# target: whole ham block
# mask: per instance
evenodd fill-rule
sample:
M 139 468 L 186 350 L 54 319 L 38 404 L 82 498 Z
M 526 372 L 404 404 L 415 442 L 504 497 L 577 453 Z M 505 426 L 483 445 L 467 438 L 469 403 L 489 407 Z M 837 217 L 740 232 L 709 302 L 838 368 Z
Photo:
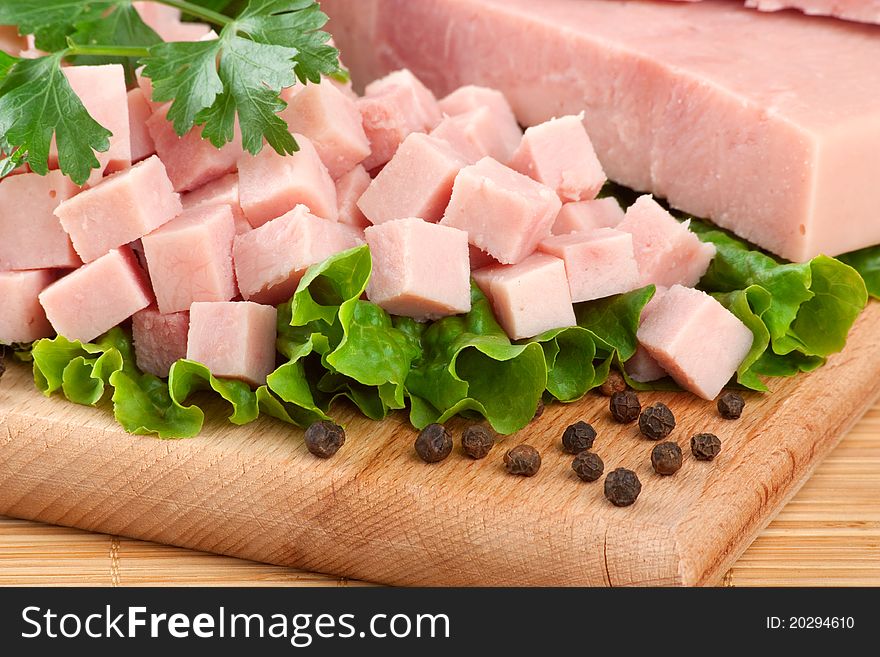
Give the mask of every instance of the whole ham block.
M 214 376 L 241 380 L 253 386 L 265 385 L 267 377 L 275 368 L 276 355 L 277 313 L 274 307 L 248 302 L 197 302 L 191 307 L 187 351 L 187 358 L 205 364 Z
M 593 200 L 607 180 L 583 124 L 583 113 L 577 116 L 564 116 L 527 129 L 518 148 L 509 163 L 512 168 L 554 189 L 564 203 Z
M 186 358 L 187 352 L 187 341 L 189 326 L 189 312 L 162 314 L 154 305 L 132 315 L 132 334 L 137 366 L 141 371 L 163 378 L 168 376 L 171 366 L 178 360 Z
M 255 228 L 290 211 L 300 204 L 306 205 L 313 214 L 335 222 L 338 218 L 336 191 L 334 182 L 311 141 L 303 135 L 294 134 L 301 150 L 291 155 L 283 156 L 267 145 L 257 156 L 243 155 L 238 164 L 239 172 L 239 189 L 241 206 L 251 225 Z
M 470 273 L 467 234 L 457 229 L 430 223 L 417 218 L 403 218 L 367 228 L 365 234 L 373 260 L 373 273 L 367 288 L 367 298 L 392 314 L 427 320 L 468 312 L 471 308 Z
M 77 253 L 84 262 L 91 262 L 115 248 L 120 247 L 141 238 L 178 215 L 182 209 L 179 196 L 173 189 L 163 164 L 155 155 L 129 169 L 109 177 L 94 187 L 84 191 L 61 203 L 55 210 L 55 214 L 70 237 Z
M 170 104 L 166 104 L 156 109 L 147 122 L 147 128 L 153 140 L 157 153 L 165 165 L 175 191 L 181 192 L 192 191 L 228 173 L 235 171 L 237 163 L 243 152 L 239 130 L 236 123 L 234 139 L 219 149 L 202 137 L 200 127 L 196 126 L 181 138 L 177 135 L 171 122 L 167 120 L 167 114 Z
M 792 12 L 760 14 L 736 2 L 629 2 L 606 0 L 324 0 L 321 8 L 331 16 L 330 30 L 345 53 L 357 85 L 405 65 L 438 94 L 447 94 L 463 84 L 485 85 L 504 92 L 522 125 L 536 125 L 553 117 L 587 111 L 586 128 L 607 176 L 616 182 L 666 198 L 673 207 L 706 218 L 787 259 L 802 261 L 821 253 L 833 255 L 880 243 L 880 231 L 874 194 L 880 174 L 880 40 L 875 27 L 809 17 Z
M 691 288 L 675 285 L 659 298 L 655 307 L 643 321 L 637 333 L 639 342 L 657 362 L 680 386 L 707 400 L 714 399 L 733 376 L 753 345 L 753 334 L 740 320 L 709 295 Z
M 3 300 L 3 311 L 0 315 L 0 345 L 22 342 L 28 343 L 38 339 L 52 336 L 54 332 L 38 299 L 39 294 L 56 279 L 55 272 L 48 270 L 33 270 L 31 271 L 0 271 L 0 296 Z
M 288 301 L 293 295 L 300 280 L 308 268 L 335 254 L 363 244 L 362 231 L 351 226 L 327 220 L 310 214 L 307 207 L 300 205 L 290 212 L 236 238 L 234 244 L 234 263 L 239 288 L 244 299 L 274 305 Z
M 640 274 L 633 248 L 632 234 L 610 228 L 600 228 L 595 231 L 548 237 L 537 246 L 541 252 L 561 258 L 564 262 L 572 299 L 575 303 L 603 298 L 637 289 L 640 285 Z
M 515 340 L 533 337 L 551 329 L 574 326 L 576 321 L 569 289 L 564 262 L 560 259 L 549 255 L 537 253 L 514 265 L 495 265 L 472 272 L 474 280 L 489 300 L 500 324 L 511 339 Z
M 363 166 L 359 165 L 336 181 L 336 187 L 338 214 L 338 221 L 362 229 L 371 225 L 358 206 L 358 201 L 370 185 L 372 180 L 369 174 Z
M 13 270 L 63 268 L 76 268 L 82 262 L 74 250 L 68 235 L 64 230 L 54 212 L 60 203 L 75 195 L 80 190 L 59 171 L 50 171 L 45 177 L 31 172 L 13 176 L 0 180 L 0 271 Z
M 666 287 L 678 284 L 690 287 L 695 286 L 706 272 L 716 252 L 715 245 L 701 242 L 697 236 L 689 230 L 689 220 L 679 224 L 668 212 L 649 196 L 641 196 L 627 210 L 623 221 L 616 228 L 631 233 L 643 285 L 653 284 Z
M 800 10 L 809 15 L 824 16 L 832 16 L 847 20 L 875 24 L 880 24 L 880 0 L 746 0 L 746 6 L 769 12 L 791 8 Z
M 143 90 L 138 87 L 128 92 L 129 127 L 131 148 L 131 162 L 138 162 L 156 153 L 155 145 L 147 127 L 147 122 L 152 114 L 152 109 L 144 94 Z
M 413 133 L 405 139 L 392 159 L 373 180 L 358 202 L 358 207 L 372 224 L 412 217 L 417 217 L 429 222 L 437 222 L 442 218 L 450 199 L 455 179 L 459 172 L 468 164 L 448 143 L 422 133 Z
M 363 127 L 370 143 L 371 154 L 363 161 L 364 168 L 371 170 L 385 164 L 393 157 L 399 146 L 408 135 L 414 132 L 427 132 L 435 128 L 442 118 L 435 96 L 408 71 L 400 70 L 367 85 L 366 95 L 356 102 L 362 117 Z
M 198 207 L 214 205 L 228 205 L 231 209 L 235 224 L 236 235 L 253 229 L 245 216 L 240 203 L 238 174 L 231 173 L 204 186 L 181 196 L 181 201 L 184 209 L 186 210 Z
M 235 233 L 234 221 L 230 207 L 224 204 L 200 206 L 187 211 L 141 239 L 159 311 L 164 314 L 186 311 L 195 301 L 229 301 L 238 295 L 232 261 L 232 250 Z
M 74 271 L 50 285 L 38 297 L 52 326 L 58 334 L 72 340 L 89 342 L 126 320 L 137 312 L 149 306 L 153 300 L 148 282 L 129 247 L 123 247 L 112 251 Z
M 611 197 L 579 202 L 565 203 L 560 211 L 552 228 L 552 234 L 557 235 L 562 235 L 574 232 L 580 232 L 592 230 L 599 228 L 613 228 L 618 226 L 624 218 L 624 212 L 617 200 Z
M 371 154 L 370 143 L 364 131 L 361 115 L 354 100 L 341 91 L 329 81 L 324 80 L 319 84 L 307 84 L 288 101 L 288 107 L 280 113 L 292 132 L 302 134 L 310 139 L 333 179 L 338 179 Z
M 445 117 L 435 129 L 431 131 L 431 135 L 446 141 L 468 159 L 471 164 L 484 157 L 492 157 L 504 164 L 508 163 L 519 145 L 522 138 L 521 130 L 515 120 L 511 123 L 507 116 L 499 116 L 488 107 L 481 107 L 458 115 Z
M 463 168 L 456 177 L 450 202 L 441 223 L 468 232 L 470 243 L 483 250 L 501 263 L 512 264 L 522 261 L 535 250 L 539 242 L 550 235 L 550 230 L 561 207 L 558 196 L 550 189 L 488 157 L 474 165 Z
M 94 170 L 88 180 L 89 185 L 96 185 L 106 173 L 111 173 L 127 168 L 132 163 L 126 82 L 123 66 L 116 64 L 97 66 L 69 66 L 62 69 L 72 90 L 78 96 L 93 119 L 112 133 L 109 151 L 94 153 L 99 163 L 98 169 Z M 58 150 L 54 139 L 50 148 L 49 161 L 50 168 L 58 168 Z

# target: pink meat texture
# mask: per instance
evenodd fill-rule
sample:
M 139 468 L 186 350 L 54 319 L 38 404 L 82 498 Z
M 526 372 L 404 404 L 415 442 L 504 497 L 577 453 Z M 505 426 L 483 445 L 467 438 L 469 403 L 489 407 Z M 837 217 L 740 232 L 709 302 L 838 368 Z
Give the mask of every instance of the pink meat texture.
M 436 319 L 446 316 L 468 312 L 471 308 L 470 287 L 470 269 L 467 233 L 457 229 L 431 223 L 418 218 L 402 218 L 367 228 L 365 234 L 373 260 L 374 271 L 367 288 L 367 298 L 392 314 L 408 316 L 421 320 Z
M 338 221 L 362 229 L 370 225 L 370 221 L 365 216 L 358 206 L 358 202 L 371 183 L 370 175 L 362 165 L 358 165 L 336 181 L 336 189 L 338 213 Z
M 55 272 L 48 270 L 33 270 L 31 271 L 0 271 L 0 296 L 3 300 L 3 310 L 0 314 L 0 344 L 9 344 L 17 342 L 27 343 L 38 339 L 52 336 L 54 332 L 38 299 L 39 294 L 56 279 Z
M 181 201 L 184 209 L 215 205 L 228 205 L 231 209 L 235 224 L 236 235 L 247 232 L 252 228 L 244 214 L 240 202 L 238 174 L 232 173 L 209 183 L 198 189 L 181 196 Z
M 129 248 L 115 249 L 53 283 L 40 293 L 39 299 L 54 330 L 68 339 L 89 342 L 126 320 L 134 314 L 150 305 L 153 299 L 147 279 Z
M 549 255 L 537 253 L 514 265 L 497 265 L 474 271 L 473 278 L 490 302 L 499 323 L 511 339 L 515 340 L 533 337 L 553 328 L 573 326 L 576 322 L 566 274 L 565 265 L 561 259 Z
M 625 364 L 626 373 L 637 382 L 646 383 L 659 380 L 669 375 L 650 354 L 643 345 L 638 344 L 636 352 Z M 661 297 L 667 292 L 668 288 L 658 286 L 654 295 L 642 310 L 640 318 L 640 325 L 646 320 L 657 306 Z
M 880 24 L 880 0 L 745 0 L 745 6 L 767 12 L 773 12 L 788 9 L 796 9 L 813 16 L 829 16 L 852 21 L 876 24 Z M 681 2 L 698 2 L 703 0 L 671 0 Z
M 450 199 L 456 175 L 468 164 L 448 143 L 422 133 L 413 133 L 406 138 L 390 161 L 373 180 L 358 202 L 358 207 L 372 224 L 411 217 L 417 217 L 429 222 L 437 222 L 442 218 Z
M 160 377 L 167 377 L 173 362 L 186 358 L 187 348 L 187 338 L 189 327 L 189 312 L 182 312 L 162 315 L 154 305 L 135 314 L 132 318 L 132 334 L 136 360 L 138 368 L 144 372 Z
M 332 17 L 330 26 L 358 84 L 404 66 L 409 68 L 437 94 L 446 94 L 463 84 L 485 85 L 504 92 L 522 124 L 535 125 L 556 116 L 586 112 L 585 125 L 604 170 L 612 180 L 668 199 L 672 206 L 711 220 L 788 259 L 802 261 L 822 252 L 835 255 L 880 242 L 873 192 L 880 174 L 880 40 L 875 28 L 841 21 L 818 20 L 795 13 L 759 14 L 733 2 L 668 3 L 603 0 L 356 0 L 325 0 L 321 7 Z
M 587 231 L 599 228 L 613 228 L 618 226 L 624 218 L 624 212 L 617 200 L 611 197 L 600 199 L 569 203 L 565 203 L 557 216 L 551 232 L 555 235 L 563 235 L 569 233 Z
M 131 155 L 132 162 L 138 162 L 156 153 L 155 145 L 147 127 L 147 122 L 152 114 L 152 109 L 144 94 L 143 90 L 138 87 L 128 92 L 129 129 L 130 133 Z
M 290 300 L 300 280 L 308 268 L 335 254 L 363 244 L 362 231 L 351 226 L 327 220 L 310 214 L 306 206 L 300 205 L 288 213 L 236 238 L 234 244 L 234 256 L 235 270 L 239 288 L 244 299 L 275 305 Z
M 502 161 L 506 161 L 518 146 L 522 137 L 522 132 L 508 101 L 501 92 L 485 87 L 468 85 L 458 89 L 439 101 L 440 108 L 445 115 L 452 117 L 468 114 L 477 110 L 487 110 L 477 117 L 463 122 L 441 122 L 449 126 L 465 128 L 472 126 L 471 130 L 451 130 L 447 134 L 454 139 L 458 136 L 464 137 L 465 141 L 480 148 L 480 152 L 475 161 L 486 155 L 490 155 Z M 484 128 L 484 134 L 480 135 L 480 128 Z M 484 121 L 486 116 L 490 118 L 489 122 Z M 442 130 L 440 125 L 434 130 Z
M 162 161 L 153 156 L 129 169 L 104 179 L 101 183 L 61 203 L 54 211 L 63 228 L 68 233 L 77 252 L 84 262 L 91 262 L 109 251 L 139 239 L 178 215 L 182 209 L 178 193 L 174 192 Z
M 638 341 L 656 361 L 680 386 L 707 400 L 714 399 L 733 376 L 752 346 L 753 334 L 742 322 L 712 297 L 695 289 L 674 285 L 660 298 L 655 307 L 643 321 L 637 333 Z
M 430 134 L 446 141 L 472 163 L 489 156 L 505 164 L 509 162 L 520 143 L 522 136 L 519 126 L 515 122 L 511 124 L 506 116 L 500 117 L 488 107 L 480 107 L 461 114 L 445 117 Z
M 188 210 L 141 240 L 148 265 L 149 272 L 159 311 L 164 314 L 187 311 L 194 301 L 229 301 L 238 295 L 233 268 L 232 251 L 235 229 L 232 213 L 229 205 L 206 205 Z
M 30 173 L 8 177 L 0 182 L 0 271 L 51 268 L 76 268 L 82 263 L 73 248 L 70 239 L 54 213 L 60 203 L 75 195 L 80 190 L 59 171 L 51 171 L 46 176 Z
M 238 379 L 254 386 L 264 385 L 269 374 L 275 369 L 276 355 L 276 332 L 277 312 L 274 307 L 248 302 L 197 302 L 192 305 L 190 313 L 190 324 L 187 343 L 187 358 L 204 364 L 215 376 Z

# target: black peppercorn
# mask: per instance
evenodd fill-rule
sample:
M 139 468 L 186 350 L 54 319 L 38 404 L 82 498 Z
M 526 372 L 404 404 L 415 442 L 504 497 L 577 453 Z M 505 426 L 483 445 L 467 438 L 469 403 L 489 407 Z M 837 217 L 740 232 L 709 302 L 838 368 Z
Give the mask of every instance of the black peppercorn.
M 734 392 L 727 392 L 720 396 L 717 402 L 717 408 L 722 418 L 730 420 L 739 419 L 743 411 L 745 404 L 743 397 L 739 394 Z
M 583 421 L 579 421 L 565 428 L 562 437 L 562 444 L 566 452 L 573 454 L 577 454 L 585 450 L 591 449 L 597 434 L 595 430 L 590 424 Z
M 641 484 L 636 473 L 631 470 L 623 468 L 617 468 L 607 475 L 604 484 L 604 495 L 613 505 L 622 507 L 632 505 L 637 499 L 641 491 Z
M 486 457 L 494 445 L 495 441 L 495 437 L 491 431 L 482 425 L 472 425 L 465 430 L 462 436 L 462 447 L 466 454 L 474 459 L 481 459 Z
M 452 436 L 444 426 L 439 424 L 430 424 L 420 432 L 415 442 L 415 449 L 420 458 L 427 463 L 434 463 L 439 462 L 448 457 L 452 450 L 453 446 Z
M 604 471 L 604 464 L 602 460 L 596 453 L 589 451 L 582 451 L 576 455 L 572 462 L 572 468 L 580 479 L 587 482 L 592 482 L 598 480 L 602 475 Z
M 641 411 L 641 405 L 636 394 L 631 391 L 625 391 L 621 392 L 615 392 L 611 397 L 609 404 L 610 411 L 614 419 L 620 423 L 629 423 L 633 422 L 638 418 Z
M 345 441 L 345 433 L 342 427 L 332 422 L 325 421 L 315 423 L 308 427 L 305 433 L 305 442 L 309 452 L 318 457 L 323 458 L 328 458 L 336 454 Z
M 695 435 L 691 439 L 691 450 L 695 459 L 702 461 L 711 461 L 721 452 L 721 441 L 716 435 L 709 433 L 700 433 Z
M 646 437 L 652 440 L 659 440 L 667 437 L 676 426 L 675 418 L 672 412 L 665 404 L 658 402 L 647 408 L 642 412 L 639 418 L 639 427 L 642 434 Z
M 677 472 L 682 466 L 682 451 L 678 444 L 668 441 L 657 444 L 653 449 L 651 455 L 651 461 L 653 469 L 657 474 L 664 475 L 671 475 Z
M 540 468 L 541 464 L 541 457 L 538 451 L 530 445 L 523 444 L 510 449 L 504 456 L 504 464 L 507 472 L 511 474 L 529 477 L 534 476 Z
M 611 370 L 606 380 L 602 385 L 600 389 L 601 394 L 607 397 L 611 397 L 614 393 L 627 391 L 628 387 L 627 384 L 622 374 L 616 370 Z
M 545 408 L 545 404 L 543 399 L 539 399 L 537 405 L 533 418 L 533 421 L 538 419 L 544 414 Z

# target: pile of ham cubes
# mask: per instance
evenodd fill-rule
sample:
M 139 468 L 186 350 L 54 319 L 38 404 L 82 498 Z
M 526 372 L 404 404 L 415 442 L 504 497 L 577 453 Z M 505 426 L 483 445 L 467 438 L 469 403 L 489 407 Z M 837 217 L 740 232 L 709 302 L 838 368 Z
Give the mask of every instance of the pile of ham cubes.
M 613 198 L 595 199 L 606 178 L 579 116 L 564 116 L 522 132 L 504 96 L 492 89 L 465 86 L 440 101 L 406 69 L 369 84 L 363 97 L 333 80 L 285 90 L 285 116 L 301 150 L 285 158 L 267 146 L 257 157 L 243 152 L 239 140 L 217 150 L 195 131 L 180 139 L 166 119 L 168 107 L 151 102 L 149 79 L 127 93 L 121 66 L 66 67 L 65 74 L 94 117 L 113 132 L 110 151 L 99 155 L 102 169 L 80 190 L 56 170 L 44 177 L 24 171 L 0 182 L 0 294 L 4 300 L 0 342 L 26 342 L 56 334 L 87 342 L 131 318 L 139 368 L 166 377 L 173 362 L 184 357 L 205 363 L 215 375 L 262 385 L 276 365 L 276 305 L 290 298 L 306 269 L 334 254 L 367 243 L 375 266 L 366 296 L 390 313 L 428 320 L 469 311 L 471 277 L 489 298 L 500 323 L 514 341 L 576 323 L 573 304 L 630 291 L 653 282 L 659 291 L 643 315 L 639 352 L 629 365 L 631 376 L 644 382 L 668 375 L 701 397 L 714 398 L 748 352 L 753 338 L 748 329 L 714 299 L 692 288 L 705 272 L 715 252 L 646 195 L 624 212 Z

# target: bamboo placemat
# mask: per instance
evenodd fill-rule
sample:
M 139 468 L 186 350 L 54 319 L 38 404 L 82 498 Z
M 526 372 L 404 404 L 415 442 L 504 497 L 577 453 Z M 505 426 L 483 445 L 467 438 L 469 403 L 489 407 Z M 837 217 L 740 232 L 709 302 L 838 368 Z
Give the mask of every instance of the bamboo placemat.
M 723 586 L 880 585 L 880 407 L 878 403 L 819 467 L 813 476 L 722 579 Z M 268 586 L 362 586 L 366 583 L 121 538 L 0 517 L 0 585 L 39 585 L 160 586 L 177 585 Z

